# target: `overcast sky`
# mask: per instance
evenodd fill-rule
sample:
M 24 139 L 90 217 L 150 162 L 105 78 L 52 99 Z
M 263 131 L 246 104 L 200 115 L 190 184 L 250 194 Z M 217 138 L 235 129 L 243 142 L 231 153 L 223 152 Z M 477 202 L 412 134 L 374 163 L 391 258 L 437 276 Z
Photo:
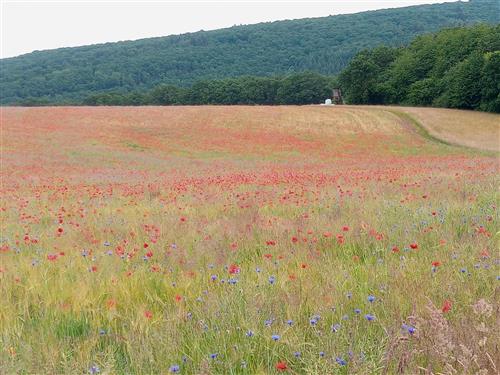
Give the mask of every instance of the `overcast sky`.
M 267 21 L 313 17 L 317 17 L 385 8 L 390 8 L 421 4 L 441 3 L 447 0 L 422 0 L 387 0 L 383 1 L 371 0 L 334 0 L 318 2 L 271 1 L 228 1 L 224 2 L 202 1 L 192 2 L 140 1 L 35 1 L 1 0 L 1 40 L 0 57 L 10 57 L 38 50 L 58 48 L 124 40 L 129 40 L 204 30 L 209 30 L 243 24 L 250 24 Z

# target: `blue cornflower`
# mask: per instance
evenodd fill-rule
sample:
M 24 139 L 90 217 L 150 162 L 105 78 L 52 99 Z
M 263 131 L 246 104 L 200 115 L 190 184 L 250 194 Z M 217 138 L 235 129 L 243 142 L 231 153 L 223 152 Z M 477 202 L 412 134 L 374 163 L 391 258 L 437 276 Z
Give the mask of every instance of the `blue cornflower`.
M 217 279 L 217 275 L 212 275 L 211 278 L 212 281 L 216 281 Z
M 319 356 L 322 357 L 326 356 L 325 355 L 325 354 L 322 350 L 320 353 L 319 351 Z
M 102 336 L 106 334 L 107 333 L 106 330 L 102 329 L 100 329 L 99 332 L 100 335 Z
M 301 352 L 297 351 L 293 353 L 296 358 L 299 358 L 301 356 Z
M 260 273 L 261 271 L 261 269 L 257 267 L 256 270 L 257 273 Z
M 361 309 L 357 308 L 355 310 L 354 308 L 354 312 L 357 314 L 360 314 L 361 313 Z
M 292 326 L 294 323 L 294 321 L 290 319 L 286 321 L 287 325 Z
M 234 285 L 238 282 L 238 279 L 236 279 L 232 278 L 228 280 L 229 284 Z
M 352 293 L 350 292 L 349 291 L 346 295 L 348 299 L 351 299 L 352 297 Z
M 272 325 L 273 321 L 272 317 L 271 319 L 264 320 L 266 321 L 264 322 L 266 327 L 270 327 Z
M 338 358 L 337 356 L 336 361 L 340 366 L 344 366 L 348 364 L 347 363 L 343 358 L 339 357 Z
M 280 336 L 276 334 L 273 334 L 275 335 L 271 335 L 273 336 L 271 337 L 273 341 L 278 341 L 280 338 Z
M 180 370 L 180 366 L 178 365 L 172 365 L 171 367 L 170 365 L 169 371 L 172 373 L 178 373 Z
M 404 324 L 402 326 L 403 331 L 404 330 L 411 335 L 415 334 L 416 328 L 410 325 Z
M 268 280 L 270 284 L 274 284 L 275 282 L 275 278 L 274 276 L 270 276 Z
M 216 359 L 218 355 L 218 353 L 213 353 L 211 354 L 210 355 L 211 360 L 212 359 Z
M 375 316 L 371 314 L 366 314 L 365 317 L 368 321 L 372 321 L 375 320 Z
M 111 243 L 109 241 L 105 241 L 104 244 L 104 246 L 111 246 Z
M 92 374 L 96 374 L 100 373 L 100 368 L 96 365 L 92 365 L 89 370 L 89 373 Z
M 250 330 L 248 332 L 247 330 L 246 336 L 248 337 L 252 337 L 254 336 L 254 332 Z
M 368 298 L 367 298 L 370 303 L 374 302 L 376 298 L 375 296 L 371 295 L 369 295 Z
M 467 269 L 465 268 L 463 268 L 459 271 L 462 273 L 466 273 L 467 271 Z

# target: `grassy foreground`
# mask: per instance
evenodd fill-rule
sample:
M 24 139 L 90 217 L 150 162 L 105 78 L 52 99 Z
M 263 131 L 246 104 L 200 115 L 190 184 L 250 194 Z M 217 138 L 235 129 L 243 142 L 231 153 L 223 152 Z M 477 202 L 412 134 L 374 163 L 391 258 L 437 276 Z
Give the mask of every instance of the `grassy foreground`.
M 419 136 L 403 118 L 384 108 L 300 107 L 2 108 L 2 157 L 0 277 L 0 373 L 93 374 L 149 373 L 220 374 L 292 373 L 297 374 L 496 374 L 500 369 L 500 351 L 497 333 L 500 329 L 499 224 L 499 155 L 450 146 Z M 431 109 L 417 109 L 414 117 L 432 118 Z

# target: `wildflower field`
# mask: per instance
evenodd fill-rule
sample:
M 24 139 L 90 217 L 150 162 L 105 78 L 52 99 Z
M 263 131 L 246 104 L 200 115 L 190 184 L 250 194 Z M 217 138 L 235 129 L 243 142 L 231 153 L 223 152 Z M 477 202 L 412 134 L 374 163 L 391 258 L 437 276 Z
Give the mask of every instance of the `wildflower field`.
M 336 106 L 272 107 L 84 107 L 2 108 L 0 288 L 0 374 L 274 374 L 496 374 L 500 371 L 499 182 L 499 152 L 450 145 L 431 136 L 415 119 L 424 118 L 432 124 L 432 134 L 439 134 L 439 123 L 432 123 L 434 110 Z M 500 116 L 450 111 L 458 124 L 467 120 L 475 135 L 487 128 L 486 140 L 500 137 Z M 454 132 L 450 120 L 446 131 Z

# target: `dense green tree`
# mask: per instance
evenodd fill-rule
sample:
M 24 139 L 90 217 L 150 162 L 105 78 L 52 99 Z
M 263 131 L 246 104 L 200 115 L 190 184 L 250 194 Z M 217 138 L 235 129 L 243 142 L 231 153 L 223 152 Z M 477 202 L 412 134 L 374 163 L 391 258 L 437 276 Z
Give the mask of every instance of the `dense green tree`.
M 455 108 L 476 109 L 499 112 L 500 66 L 500 25 L 492 26 L 481 24 L 476 26 L 445 29 L 436 33 L 417 37 L 409 46 L 393 51 L 391 62 L 389 53 L 381 53 L 381 48 L 359 52 L 339 76 L 341 86 L 349 103 L 356 104 L 398 104 L 422 106 L 430 105 Z
M 332 93 L 332 89 L 331 80 L 317 73 L 309 72 L 305 72 L 288 76 L 280 82 L 276 95 L 276 102 L 280 104 L 302 104 L 321 103 L 327 98 L 331 97 Z
M 481 83 L 482 89 L 482 99 L 480 107 L 481 110 L 500 113 L 500 51 L 493 52 L 487 53 L 484 56 L 485 62 L 483 67 Z
M 480 106 L 482 96 L 481 93 L 481 80 L 484 63 L 483 55 L 479 52 L 475 52 L 469 57 L 452 67 L 447 73 L 443 79 L 443 83 L 445 88 L 443 93 L 440 97 L 436 99 L 436 103 L 442 106 L 455 108 L 476 109 Z
M 167 105 L 178 104 L 183 104 L 184 98 L 186 94 L 186 89 L 174 86 L 175 85 L 160 85 L 152 90 L 149 95 L 149 103 L 144 103 L 147 104 Z
M 365 50 L 356 55 L 339 77 L 339 83 L 346 91 L 346 98 L 347 102 L 362 104 L 374 103 L 383 103 L 387 88 L 382 87 L 383 80 L 380 79 L 400 52 L 396 49 L 381 46 L 372 50 Z M 358 78 L 363 76 L 363 80 Z

